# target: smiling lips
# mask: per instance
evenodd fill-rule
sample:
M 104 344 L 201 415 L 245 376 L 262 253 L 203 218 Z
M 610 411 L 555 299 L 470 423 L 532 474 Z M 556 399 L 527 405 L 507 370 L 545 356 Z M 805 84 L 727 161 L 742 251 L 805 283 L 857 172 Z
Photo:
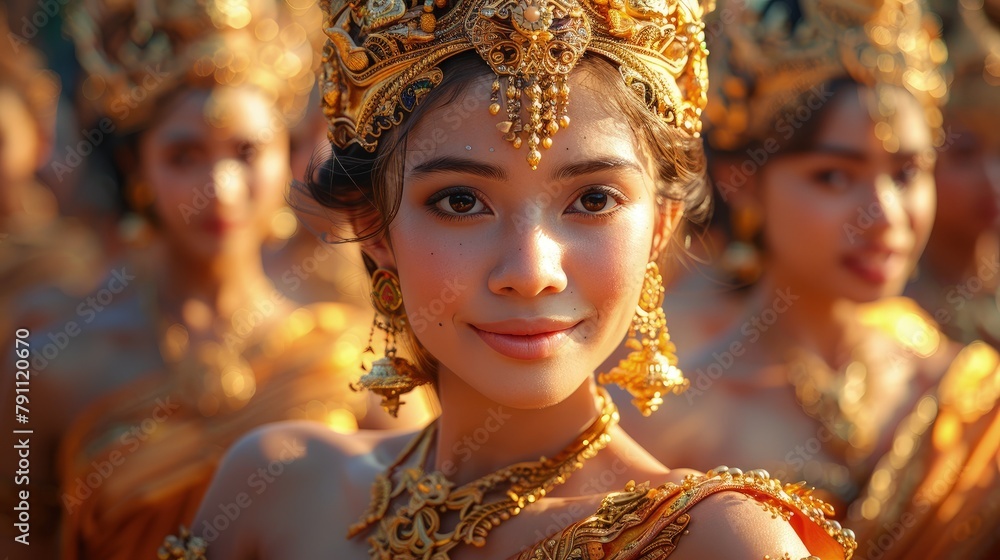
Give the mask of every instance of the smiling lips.
M 842 262 L 848 270 L 868 283 L 879 285 L 885 284 L 902 272 L 902 270 L 906 263 L 906 255 L 903 251 L 886 248 L 873 248 L 873 249 L 850 254 L 843 258 Z
M 536 360 L 550 357 L 564 344 L 569 340 L 569 336 L 581 321 L 574 322 L 549 320 L 535 321 L 525 321 L 517 320 L 486 324 L 470 325 L 473 331 L 491 348 L 500 354 L 513 359 L 524 360 Z

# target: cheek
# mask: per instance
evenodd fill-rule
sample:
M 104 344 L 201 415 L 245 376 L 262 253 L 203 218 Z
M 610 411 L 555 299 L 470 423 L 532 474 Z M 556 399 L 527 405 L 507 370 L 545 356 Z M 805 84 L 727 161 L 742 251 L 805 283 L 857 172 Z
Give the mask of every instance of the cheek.
M 769 258 L 776 263 L 792 263 L 813 267 L 822 257 L 836 253 L 844 237 L 844 227 L 852 218 L 849 205 L 830 203 L 829 197 L 822 197 L 810 187 L 793 178 L 779 179 L 767 185 L 763 203 L 764 221 L 764 241 Z

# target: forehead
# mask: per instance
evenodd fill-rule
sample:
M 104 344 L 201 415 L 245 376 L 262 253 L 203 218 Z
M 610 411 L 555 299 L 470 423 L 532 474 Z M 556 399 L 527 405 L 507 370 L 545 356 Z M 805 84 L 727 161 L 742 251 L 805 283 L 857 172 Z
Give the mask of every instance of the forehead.
M 527 138 L 522 138 L 524 144 L 517 150 L 506 140 L 497 125 L 507 120 L 505 107 L 496 115 L 491 115 L 488 109 L 491 101 L 492 74 L 483 74 L 459 86 L 456 95 L 428 107 L 408 135 L 406 145 L 406 168 L 410 169 L 422 161 L 441 156 L 485 157 L 499 165 L 530 170 L 527 160 Z M 542 172 L 573 161 L 592 157 L 613 155 L 618 158 L 640 161 L 643 155 L 637 135 L 619 107 L 619 102 L 607 98 L 608 90 L 592 72 L 577 69 L 569 76 L 570 93 L 568 107 L 569 125 L 552 136 L 553 146 L 548 149 L 539 148 L 542 155 L 537 171 Z M 527 122 L 526 110 L 521 112 L 522 122 Z
M 202 138 L 223 139 L 231 137 L 254 137 L 263 135 L 267 131 L 276 132 L 281 126 L 264 94 L 254 87 L 218 87 L 210 89 L 191 89 L 179 93 L 167 110 L 167 114 L 153 130 L 154 134 L 169 137 L 180 135 L 192 135 Z
M 830 106 L 816 137 L 816 145 L 850 148 L 857 152 L 886 153 L 886 148 L 883 139 L 889 129 L 899 143 L 898 153 L 919 153 L 932 147 L 931 130 L 927 123 L 923 107 L 909 92 L 897 87 L 883 87 L 878 90 L 865 86 L 841 89 L 829 102 Z

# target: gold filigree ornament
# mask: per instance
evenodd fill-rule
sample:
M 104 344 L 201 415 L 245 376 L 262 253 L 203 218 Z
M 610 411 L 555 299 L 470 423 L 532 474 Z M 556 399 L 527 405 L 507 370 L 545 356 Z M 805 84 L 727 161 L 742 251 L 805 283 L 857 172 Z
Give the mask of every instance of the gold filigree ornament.
M 492 529 L 549 493 L 610 443 L 610 430 L 618 423 L 619 415 L 607 392 L 600 389 L 602 402 L 599 415 L 572 443 L 552 458 L 542 458 L 538 461 L 516 463 L 458 488 L 441 472 L 425 473 L 424 468 L 435 437 L 437 423 L 432 423 L 415 438 L 387 470 L 377 476 L 372 488 L 372 501 L 359 522 L 349 528 L 348 539 L 361 534 L 375 525 L 377 529 L 368 537 L 370 558 L 391 558 L 395 560 L 425 559 L 446 560 L 451 550 L 462 544 L 483 547 Z M 452 531 L 443 531 L 442 518 L 453 511 L 460 518 Z M 390 502 L 403 495 L 406 500 L 389 515 Z M 499 498 L 488 501 L 494 494 Z
M 289 2 L 278 0 L 73 0 L 67 8 L 66 31 L 75 43 L 77 56 L 86 75 L 80 91 L 102 116 L 112 119 L 119 133 L 144 129 L 162 108 L 160 101 L 181 87 L 254 86 L 265 94 L 285 124 L 292 124 L 304 113 L 314 84 L 323 34 L 319 26 L 321 17 L 316 0 Z
M 700 114 L 706 102 L 707 73 L 702 4 L 696 0 L 405 0 L 325 0 L 327 42 L 322 79 L 324 112 L 330 123 L 329 139 L 343 149 L 354 143 L 373 153 L 383 132 L 400 123 L 444 77 L 439 65 L 452 56 L 474 49 L 495 73 L 489 110 L 492 115 L 504 114 L 497 126 L 504 138 L 517 148 L 526 143 L 528 164 L 535 169 L 557 131 L 568 126 L 569 74 L 586 53 L 600 55 L 619 67 L 623 80 L 642 99 L 653 114 L 693 137 L 700 133 Z
M 374 354 L 372 339 L 376 327 L 385 332 L 385 355 L 372 363 L 370 368 L 359 380 L 356 386 L 350 385 L 351 389 L 355 391 L 366 389 L 382 397 L 381 405 L 391 416 L 396 417 L 401 403 L 400 396 L 411 391 L 421 385 L 431 383 L 432 379 L 423 371 L 404 358 L 396 356 L 396 338 L 406 327 L 407 321 L 398 277 L 392 271 L 379 268 L 372 275 L 372 300 L 377 313 L 373 321 L 365 353 Z
M 709 24 L 723 30 L 713 35 L 711 65 L 712 84 L 705 116 L 707 141 L 718 150 L 734 150 L 775 137 L 775 124 L 781 118 L 799 123 L 826 100 L 822 85 L 837 78 L 848 78 L 874 88 L 876 100 L 872 108 L 876 135 L 890 153 L 898 150 L 899 143 L 889 119 L 895 114 L 895 103 L 886 86 L 904 88 L 922 104 L 928 124 L 933 129 L 936 146 L 944 142 L 941 107 L 947 96 L 947 84 L 939 68 L 948 55 L 935 21 L 927 17 L 920 0 L 799 0 L 801 19 L 794 22 L 779 3 L 764 12 L 749 8 L 744 0 L 720 1 L 717 19 Z
M 664 294 L 662 279 L 656 262 L 649 262 L 647 266 L 642 290 L 625 346 L 634 350 L 609 372 L 599 374 L 598 381 L 603 384 L 615 383 L 635 397 L 632 402 L 644 416 L 648 416 L 663 404 L 663 397 L 669 393 L 680 394 L 688 388 L 690 383 L 677 366 L 676 348 L 670 338 L 662 305 Z

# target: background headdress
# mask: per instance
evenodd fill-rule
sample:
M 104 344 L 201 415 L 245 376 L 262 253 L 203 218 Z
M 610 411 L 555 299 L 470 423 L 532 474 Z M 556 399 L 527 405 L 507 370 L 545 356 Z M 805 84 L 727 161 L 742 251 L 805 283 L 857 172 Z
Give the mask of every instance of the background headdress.
M 935 140 L 938 145 L 943 140 L 940 107 L 947 95 L 947 87 L 938 66 L 947 58 L 944 43 L 936 36 L 937 26 L 928 19 L 918 0 L 805 0 L 769 1 L 763 10 L 752 10 L 741 0 L 720 1 L 715 21 L 710 23 L 709 42 L 715 52 L 710 61 L 712 88 L 705 114 L 707 140 L 712 147 L 721 150 L 735 150 L 772 134 L 775 120 L 780 115 L 795 109 L 803 96 L 813 88 L 834 79 L 847 78 L 875 88 L 877 103 L 873 116 L 880 123 L 895 112 L 891 98 L 884 94 L 885 86 L 904 87 L 923 105 L 929 125 L 936 130 Z M 899 147 L 891 126 L 876 126 L 876 134 L 890 152 Z
M 949 107 L 959 110 L 981 111 L 985 108 L 1000 109 L 1000 0 L 935 0 L 930 3 L 932 11 L 941 18 L 943 35 L 949 54 L 946 67 L 950 80 Z
M 0 87 L 9 87 L 21 97 L 39 128 L 39 134 L 46 136 L 53 136 L 60 88 L 59 78 L 54 72 L 46 68 L 45 61 L 39 52 L 28 46 L 26 42 L 16 40 L 8 25 L 7 16 L 4 10 L 0 8 L 0 52 Z
M 448 58 L 473 49 L 481 55 L 496 75 L 489 112 L 502 115 L 497 129 L 516 147 L 527 144 L 527 161 L 534 168 L 557 130 L 569 125 L 566 109 L 570 96 L 567 76 L 586 52 L 603 56 L 619 67 L 623 79 L 657 116 L 693 137 L 700 132 L 700 114 L 706 101 L 707 71 L 702 17 L 706 7 L 693 0 L 323 0 L 327 41 L 322 79 L 324 111 L 330 123 L 330 139 L 342 149 L 354 144 L 373 152 L 383 132 L 400 123 L 443 78 L 439 65 Z
M 321 17 L 316 0 L 76 0 L 69 9 L 66 26 L 76 45 L 78 58 L 87 75 L 83 88 L 83 95 L 96 104 L 104 115 L 113 118 L 121 131 L 132 131 L 146 124 L 157 108 L 156 100 L 183 85 L 254 85 L 268 95 L 281 115 L 288 121 L 296 120 L 305 109 L 318 65 L 310 39 L 316 40 Z

